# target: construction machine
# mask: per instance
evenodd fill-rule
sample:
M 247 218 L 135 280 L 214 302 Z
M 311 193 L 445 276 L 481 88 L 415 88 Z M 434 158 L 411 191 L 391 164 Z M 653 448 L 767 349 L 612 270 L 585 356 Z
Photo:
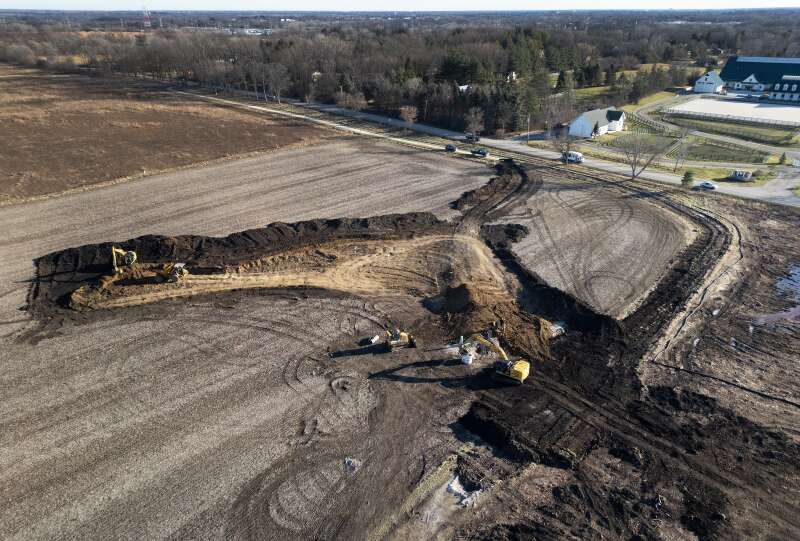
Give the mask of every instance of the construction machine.
M 135 251 L 127 251 L 112 245 L 112 266 L 114 274 L 120 274 L 122 270 L 119 265 L 132 266 L 137 260 L 137 255 Z
M 158 279 L 163 282 L 177 282 L 189 274 L 188 270 L 185 263 L 171 263 L 166 263 L 159 269 L 155 271 Z
M 413 348 L 417 347 L 417 343 L 415 337 L 411 334 L 405 331 L 401 331 L 398 327 L 391 330 L 386 330 L 386 338 L 384 342 L 385 349 L 390 352 L 397 348 Z
M 528 376 L 530 371 L 530 362 L 519 358 L 511 359 L 500 345 L 496 343 L 496 339 L 488 338 L 480 333 L 475 333 L 464 340 L 462 336 L 459 346 L 459 351 L 462 364 L 471 364 L 480 348 L 485 348 L 496 353 L 499 358 L 495 363 L 494 371 L 494 375 L 501 378 L 510 380 L 518 384 L 522 384 Z

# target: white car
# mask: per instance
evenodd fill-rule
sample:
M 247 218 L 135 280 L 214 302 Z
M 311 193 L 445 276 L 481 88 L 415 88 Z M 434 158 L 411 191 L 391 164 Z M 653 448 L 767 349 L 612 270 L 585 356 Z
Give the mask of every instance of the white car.
M 584 158 L 582 153 L 573 151 L 569 151 L 571 152 L 566 152 L 562 153 L 561 161 L 564 163 L 577 163 L 579 164 L 584 162 Z
M 703 181 L 695 185 L 694 188 L 696 190 L 715 190 L 717 189 L 717 185 L 711 182 L 707 181 Z

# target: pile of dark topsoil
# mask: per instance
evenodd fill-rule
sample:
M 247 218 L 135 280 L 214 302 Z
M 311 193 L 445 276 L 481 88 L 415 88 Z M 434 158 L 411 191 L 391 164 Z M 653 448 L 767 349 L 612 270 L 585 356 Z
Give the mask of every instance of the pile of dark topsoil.
M 222 237 L 194 236 L 190 235 L 171 237 L 147 235 L 119 243 L 100 243 L 66 249 L 43 256 L 35 260 L 36 278 L 29 294 L 28 305 L 33 314 L 43 316 L 68 306 L 70 294 L 84 284 L 97 282 L 99 278 L 111 272 L 111 246 L 136 251 L 139 262 L 160 263 L 175 261 L 186 262 L 195 273 L 228 266 L 234 266 L 292 248 L 307 246 L 336 239 L 383 239 L 406 238 L 421 234 L 431 234 L 452 231 L 452 224 L 440 221 L 431 213 L 408 213 L 365 218 L 346 218 L 304 221 L 290 224 L 279 222 Z

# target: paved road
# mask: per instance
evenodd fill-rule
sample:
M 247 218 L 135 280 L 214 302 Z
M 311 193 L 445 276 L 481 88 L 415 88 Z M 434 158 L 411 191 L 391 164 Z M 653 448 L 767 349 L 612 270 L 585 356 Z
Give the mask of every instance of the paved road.
M 250 105 L 231 100 L 188 93 L 207 100 L 263 111 L 267 113 L 303 118 L 335 128 L 423 148 L 438 148 L 438 145 L 375 133 L 368 130 L 360 130 L 350 125 L 338 124 L 334 121 L 323 121 L 303 114 L 303 109 L 310 109 L 344 117 L 348 117 L 370 123 L 411 130 L 418 133 L 459 141 L 463 141 L 464 133 L 417 123 L 411 124 L 398 119 L 364 112 L 354 111 L 331 105 L 313 104 L 309 105 L 296 101 L 291 102 L 298 106 L 292 112 L 278 111 L 268 106 Z M 752 186 L 742 187 L 719 185 L 718 192 L 749 199 L 756 199 L 783 205 L 800 206 L 800 199 L 791 190 L 800 186 L 800 168 L 787 167 L 782 169 L 778 177 L 762 186 Z M 480 141 L 481 146 L 546 159 L 558 160 L 559 156 L 556 152 L 527 146 L 524 141 L 512 139 L 502 139 L 482 137 Z M 631 171 L 627 165 L 589 157 L 584 164 L 585 166 L 602 171 L 629 176 Z M 654 170 L 647 170 L 639 176 L 644 179 L 678 185 L 681 180 L 680 176 Z

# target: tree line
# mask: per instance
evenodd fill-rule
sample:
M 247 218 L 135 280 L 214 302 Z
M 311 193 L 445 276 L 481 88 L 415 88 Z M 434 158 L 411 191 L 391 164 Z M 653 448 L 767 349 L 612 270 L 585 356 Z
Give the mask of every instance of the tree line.
M 192 32 L 176 26 L 145 32 L 114 32 L 85 20 L 82 24 L 92 31 L 78 32 L 55 21 L 28 20 L 0 25 L 0 61 L 66 70 L 82 67 L 98 75 L 122 74 L 251 91 L 262 99 L 279 99 L 288 96 L 308 101 L 334 102 L 350 109 L 366 109 L 458 130 L 498 133 L 506 131 L 549 126 L 569 120 L 576 111 L 578 90 L 604 85 L 609 88 L 598 101 L 581 100 L 581 107 L 635 102 L 653 91 L 691 83 L 691 66 L 714 66 L 730 53 L 798 55 L 798 14 L 794 11 L 778 20 L 756 12 L 733 12 L 732 17 L 752 19 L 752 25 L 731 25 L 730 21 L 673 23 L 637 13 L 596 13 L 549 15 L 538 18 L 462 18 L 457 25 L 447 20 L 420 19 L 416 24 L 394 21 L 313 19 L 264 37 Z M 757 27 L 769 24 L 769 33 L 782 35 L 780 40 L 764 40 Z M 638 70 L 642 63 L 669 65 Z

